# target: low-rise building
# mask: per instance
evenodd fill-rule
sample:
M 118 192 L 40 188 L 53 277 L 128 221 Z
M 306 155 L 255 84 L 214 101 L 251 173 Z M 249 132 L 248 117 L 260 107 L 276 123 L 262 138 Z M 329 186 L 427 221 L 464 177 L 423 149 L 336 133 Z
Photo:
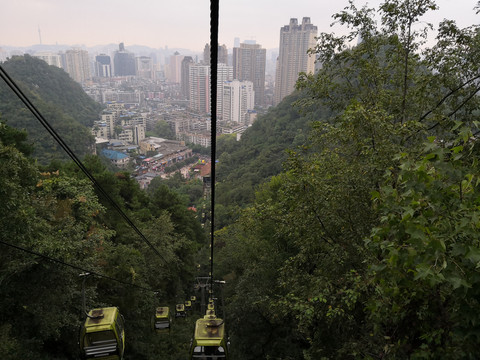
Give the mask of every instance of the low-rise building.
M 192 144 L 199 145 L 204 147 L 208 147 L 211 146 L 211 134 L 203 132 L 198 133 L 196 132 L 187 132 L 185 133 L 179 134 L 177 138 L 184 141 Z
M 147 173 L 139 175 L 135 177 L 136 180 L 139 184 L 141 189 L 146 189 L 150 184 L 153 179 L 158 176 L 156 173 L 148 172 Z
M 105 149 L 103 149 L 101 153 L 104 156 L 108 159 L 115 165 L 119 167 L 125 167 L 129 162 L 129 157 L 127 154 L 113 150 Z
M 96 121 L 91 131 L 93 136 L 94 135 L 97 138 L 108 139 L 109 137 L 109 128 L 107 124 L 107 123 L 100 121 Z
M 144 138 L 145 140 L 145 127 L 142 125 L 135 125 L 131 126 L 124 126 L 122 132 L 117 135 L 117 139 L 123 141 L 127 142 L 131 144 L 140 144 L 140 143 Z
M 140 142 L 140 153 L 145 154 L 152 152 L 156 152 L 157 154 L 147 159 L 143 160 L 144 165 L 149 168 L 162 166 L 163 167 L 176 163 L 192 156 L 193 153 L 191 149 L 186 146 L 184 141 L 167 140 L 167 139 L 153 137 L 149 137 Z

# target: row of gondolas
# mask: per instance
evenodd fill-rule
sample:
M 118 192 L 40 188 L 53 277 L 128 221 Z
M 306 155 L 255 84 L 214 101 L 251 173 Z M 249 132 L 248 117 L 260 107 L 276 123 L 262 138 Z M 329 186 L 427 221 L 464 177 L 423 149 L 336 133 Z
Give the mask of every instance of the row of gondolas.
M 105 307 L 92 310 L 88 312 L 86 321 L 82 327 L 80 335 L 80 351 L 83 359 L 118 360 L 123 359 L 125 347 L 125 339 L 124 320 L 117 307 Z M 196 321 L 192 343 L 190 349 L 189 358 L 197 360 L 228 360 L 228 342 L 226 337 L 224 320 L 216 316 L 214 301 L 210 300 L 207 305 L 205 315 Z M 167 334 L 171 332 L 172 317 L 168 306 L 157 307 L 153 319 L 153 329 L 160 334 Z M 176 304 L 174 318 L 183 318 L 199 305 L 193 295 L 190 299 L 181 304 Z

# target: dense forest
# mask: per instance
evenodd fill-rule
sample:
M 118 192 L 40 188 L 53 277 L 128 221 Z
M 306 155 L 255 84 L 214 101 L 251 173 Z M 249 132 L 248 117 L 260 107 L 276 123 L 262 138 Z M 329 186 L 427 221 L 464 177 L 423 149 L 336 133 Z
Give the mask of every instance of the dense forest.
M 296 86 L 303 94 L 293 105 L 300 115 L 317 114 L 305 143 L 289 150 L 282 172 L 256 187 L 254 203 L 245 205 L 237 221 L 217 231 L 217 241 L 223 245 L 218 257 L 222 274 L 228 280 L 226 289 L 231 339 L 238 359 L 271 358 L 291 359 L 352 358 L 474 358 L 478 356 L 479 264 L 479 146 L 476 141 L 479 123 L 479 77 L 480 34 L 478 25 L 460 30 L 453 21 L 441 22 L 435 46 L 425 47 L 427 25 L 421 22 L 422 15 L 437 8 L 433 1 L 413 1 L 385 1 L 379 9 L 381 24 L 377 27 L 372 9 L 351 6 L 333 17 L 351 31 L 347 35 L 321 34 L 313 51 L 324 65 L 317 75 L 302 75 Z M 362 41 L 354 48 L 349 44 L 358 38 Z
M 477 358 L 480 329 L 480 225 L 479 104 L 480 26 L 460 28 L 451 20 L 441 22 L 434 46 L 425 46 L 430 25 L 422 22 L 422 15 L 437 8 L 433 0 L 387 0 L 379 7 L 380 21 L 374 22 L 376 10 L 351 6 L 333 17 L 350 31 L 342 37 L 321 33 L 316 48 L 310 50 L 323 65 L 316 75 L 302 74 L 297 83 L 297 92 L 259 118 L 238 142 L 228 135 L 218 139 L 218 175 L 216 187 L 215 277 L 227 281 L 222 291 L 232 359 L 330 359 Z M 127 172 L 111 172 L 94 155 L 83 158 L 88 169 L 160 252 L 159 257 L 135 233 L 74 164 L 59 161 L 37 166 L 29 135 L 8 126 L 10 120 L 3 112 L 0 130 L 0 220 L 1 224 L 0 281 L 0 349 L 3 358 L 76 359 L 78 328 L 83 319 L 79 271 L 46 259 L 53 258 L 124 282 L 92 275 L 87 279 L 86 302 L 89 306 L 118 305 L 126 318 L 127 359 L 186 359 L 194 317 L 175 321 L 171 335 L 160 337 L 149 328 L 153 309 L 160 303 L 174 304 L 192 293 L 194 277 L 206 272 L 208 234 L 189 205 L 203 206 L 202 183 L 183 181 L 179 175 L 167 181 L 155 180 L 147 192 L 141 190 Z M 5 243 L 30 250 L 24 252 Z

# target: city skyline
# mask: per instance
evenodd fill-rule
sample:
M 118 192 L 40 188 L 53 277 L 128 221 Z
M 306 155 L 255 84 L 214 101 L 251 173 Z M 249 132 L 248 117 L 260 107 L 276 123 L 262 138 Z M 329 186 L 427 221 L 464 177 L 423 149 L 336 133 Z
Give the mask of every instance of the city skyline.
M 127 46 L 142 45 L 158 49 L 167 47 L 188 49 L 192 51 L 201 52 L 205 44 L 209 42 L 209 19 L 210 3 L 206 1 L 190 1 L 182 2 L 182 6 L 167 7 L 155 1 L 147 0 L 139 0 L 135 2 L 124 0 L 86 0 L 81 2 L 70 0 L 23 0 L 19 1 L 4 1 L 0 18 L 0 46 L 26 47 L 38 44 L 51 45 L 80 45 L 88 47 L 124 42 Z M 242 41 L 253 40 L 267 49 L 279 48 L 279 30 L 293 18 L 310 17 L 312 22 L 318 26 L 319 32 L 334 32 L 341 35 L 340 27 L 330 28 L 333 14 L 339 12 L 348 5 L 348 0 L 331 2 L 307 0 L 298 0 L 294 3 L 282 0 L 265 0 L 261 2 L 250 0 L 220 2 L 219 35 L 219 43 L 224 44 L 232 50 L 235 37 Z M 430 13 L 422 20 L 434 23 L 435 28 L 443 18 L 456 20 L 461 28 L 478 22 L 478 17 L 473 9 L 478 0 L 437 0 L 439 10 Z M 367 1 L 363 0 L 353 2 L 359 8 L 368 3 L 369 7 L 376 7 L 384 1 L 377 0 Z

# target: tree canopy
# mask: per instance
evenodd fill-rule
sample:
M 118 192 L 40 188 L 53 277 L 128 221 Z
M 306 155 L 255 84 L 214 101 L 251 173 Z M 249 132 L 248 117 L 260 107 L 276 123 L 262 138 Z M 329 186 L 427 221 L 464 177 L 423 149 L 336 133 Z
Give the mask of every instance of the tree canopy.
M 238 141 L 229 135 L 218 138 L 218 173 L 216 192 L 215 277 L 224 279 L 225 318 L 233 359 L 294 359 L 477 358 L 480 277 L 480 227 L 479 104 L 480 25 L 461 28 L 448 19 L 439 24 L 435 45 L 427 48 L 425 40 L 432 26 L 421 21 L 423 16 L 437 7 L 433 0 L 385 0 L 378 9 L 357 8 L 353 1 L 333 18 L 348 29 L 346 35 L 320 34 L 315 48 L 310 50 L 322 65 L 317 74 L 300 74 L 296 92 L 258 119 Z M 157 340 L 145 325 L 158 301 L 172 304 L 185 297 L 198 270 L 208 261 L 207 235 L 190 205 L 206 205 L 197 182 L 183 183 L 180 174 L 169 180 L 153 180 L 150 190 L 144 193 L 126 171 L 110 172 L 96 156 L 85 157 L 85 163 L 98 181 L 161 252 L 159 258 L 71 163 L 52 163 L 41 171 L 29 157 L 32 148 L 26 135 L 3 124 L 0 128 L 0 242 L 0 349 L 4 358 L 75 358 L 75 333 L 82 319 L 80 297 L 81 287 L 77 272 L 47 260 L 46 256 L 86 268 L 123 282 L 93 277 L 87 278 L 86 303 L 119 305 L 127 320 L 129 348 L 126 358 L 186 358 L 193 322 L 179 324 L 169 342 Z M 45 255 L 36 256 L 5 243 Z M 126 286 L 124 282 L 157 291 Z
M 387 0 L 379 8 L 380 24 L 374 22 L 374 9 L 356 7 L 353 3 L 333 18 L 351 31 L 346 35 L 320 34 L 316 48 L 311 50 L 323 65 L 316 75 L 303 74 L 296 85 L 301 92 L 293 107 L 304 117 L 323 111 L 311 124 L 311 129 L 303 146 L 291 149 L 283 171 L 257 190 L 254 203 L 240 213 L 238 221 L 218 232 L 222 274 L 229 279 L 228 294 L 232 343 L 240 359 L 267 358 L 457 358 L 475 358 L 477 339 L 477 254 L 480 250 L 476 216 L 479 196 L 477 151 L 478 113 L 478 72 L 479 26 L 459 29 L 453 21 L 445 20 L 440 24 L 436 45 L 427 49 L 424 43 L 430 24 L 420 26 L 422 16 L 437 7 L 432 0 L 397 1 Z M 359 38 L 361 42 L 352 47 L 351 42 Z M 278 339 L 288 339 L 285 345 Z

